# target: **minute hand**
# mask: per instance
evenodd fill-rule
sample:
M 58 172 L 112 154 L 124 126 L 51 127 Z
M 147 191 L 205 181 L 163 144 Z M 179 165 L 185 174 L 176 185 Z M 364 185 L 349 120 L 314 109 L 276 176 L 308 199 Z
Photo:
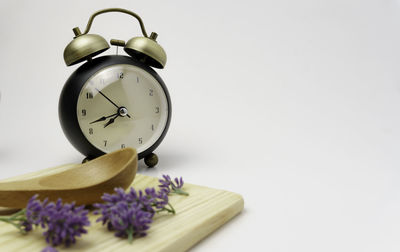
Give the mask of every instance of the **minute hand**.
M 98 89 L 96 88 L 97 91 L 105 98 L 116 107 L 119 109 L 120 107 L 109 98 L 103 93 Z M 131 118 L 129 114 L 126 116 L 129 118 Z
M 120 107 L 116 104 L 109 98 L 103 93 L 98 89 L 96 88 L 97 91 L 105 98 L 116 107 L 118 108 Z

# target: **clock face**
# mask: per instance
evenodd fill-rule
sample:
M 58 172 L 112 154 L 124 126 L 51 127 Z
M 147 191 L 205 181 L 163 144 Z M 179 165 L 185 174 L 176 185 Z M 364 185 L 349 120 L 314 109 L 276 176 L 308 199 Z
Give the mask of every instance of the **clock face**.
M 167 124 L 168 116 L 168 103 L 166 95 L 162 87 L 156 79 L 150 74 L 139 67 L 127 64 L 115 64 L 102 69 L 92 76 L 84 85 L 79 95 L 77 105 L 77 116 L 79 125 L 82 132 L 89 142 L 98 149 L 106 153 L 122 148 L 129 147 L 135 148 L 139 154 L 152 146 L 161 136 Z

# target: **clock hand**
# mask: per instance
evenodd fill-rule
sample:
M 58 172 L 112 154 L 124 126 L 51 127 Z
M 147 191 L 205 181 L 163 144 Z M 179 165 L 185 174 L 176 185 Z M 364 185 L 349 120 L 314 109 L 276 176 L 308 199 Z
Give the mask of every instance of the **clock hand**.
M 120 107 L 109 98 L 103 93 L 98 89 L 96 88 L 97 91 L 105 98 L 116 107 L 119 109 Z M 131 117 L 128 113 L 127 116 L 128 118 L 132 118 Z
M 116 107 L 118 108 L 120 107 L 116 104 L 109 98 L 103 93 L 98 89 L 96 88 L 97 91 L 105 98 Z
M 97 123 L 95 122 L 105 121 L 107 118 L 112 117 L 118 114 L 119 113 L 116 113 L 108 116 L 104 116 L 96 120 L 89 123 L 90 124 Z
M 115 119 L 120 115 L 118 114 L 116 115 L 107 122 L 104 126 L 104 128 L 108 126 L 113 123 L 114 123 Z

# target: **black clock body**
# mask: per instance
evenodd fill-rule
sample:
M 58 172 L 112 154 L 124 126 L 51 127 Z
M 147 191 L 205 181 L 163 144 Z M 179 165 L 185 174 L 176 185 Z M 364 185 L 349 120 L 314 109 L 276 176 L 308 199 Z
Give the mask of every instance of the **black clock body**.
M 152 153 L 157 148 L 164 138 L 168 130 L 171 118 L 171 102 L 169 93 L 165 84 L 158 74 L 150 67 L 136 60 L 131 57 L 119 55 L 110 55 L 96 58 L 87 62 L 78 68 L 70 77 L 66 82 L 63 88 L 60 96 L 58 109 L 60 122 L 65 135 L 72 145 L 81 153 L 90 159 L 92 159 L 105 154 L 105 153 L 91 144 L 84 135 L 78 123 L 77 108 L 78 97 L 85 83 L 96 73 L 106 67 L 117 64 L 130 64 L 139 67 L 147 72 L 157 80 L 166 95 L 168 108 L 168 115 L 166 124 L 161 135 L 154 144 L 137 155 L 141 159 Z

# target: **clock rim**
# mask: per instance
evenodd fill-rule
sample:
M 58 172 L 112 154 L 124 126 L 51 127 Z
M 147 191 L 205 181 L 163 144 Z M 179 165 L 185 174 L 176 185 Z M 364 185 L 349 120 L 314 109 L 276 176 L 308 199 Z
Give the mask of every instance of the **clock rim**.
M 100 156 L 106 154 L 106 153 L 100 150 L 90 143 L 84 135 L 79 125 L 78 119 L 76 111 L 79 95 L 86 82 L 96 73 L 106 67 L 119 64 L 126 64 L 140 67 L 154 77 L 160 85 L 166 96 L 168 109 L 167 121 L 161 135 L 154 144 L 145 150 L 138 154 L 138 158 L 141 159 L 152 153 L 160 144 L 163 140 L 169 128 L 172 110 L 170 96 L 167 87 L 159 75 L 150 67 L 130 57 L 122 55 L 109 55 L 99 57 L 87 62 L 74 71 L 65 83 L 60 95 L 58 111 L 60 123 L 64 134 L 72 145 L 81 153 L 89 159 L 92 159 Z

